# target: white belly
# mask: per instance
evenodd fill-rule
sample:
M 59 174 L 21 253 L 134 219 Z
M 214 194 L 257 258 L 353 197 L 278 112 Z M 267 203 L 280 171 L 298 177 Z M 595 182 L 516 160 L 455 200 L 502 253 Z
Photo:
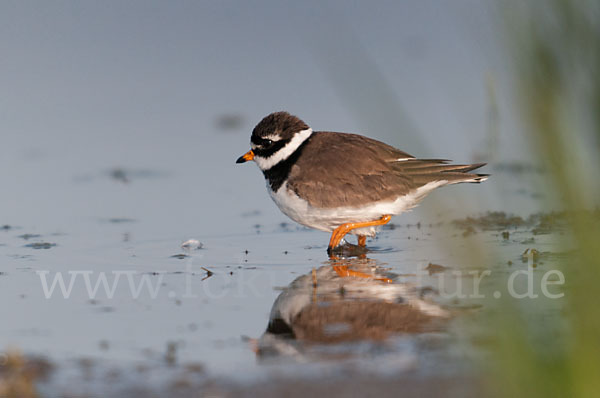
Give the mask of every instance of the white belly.
M 408 194 L 391 201 L 373 203 L 360 207 L 318 208 L 312 206 L 306 201 L 287 188 L 286 182 L 274 193 L 267 184 L 270 195 L 281 211 L 293 220 L 303 225 L 320 230 L 330 232 L 344 223 L 355 222 L 366 222 L 380 219 L 384 215 L 397 215 L 415 206 L 432 190 L 449 182 L 446 181 L 435 181 L 427 184 Z M 349 233 L 357 235 L 375 236 L 378 227 L 367 227 L 353 230 Z

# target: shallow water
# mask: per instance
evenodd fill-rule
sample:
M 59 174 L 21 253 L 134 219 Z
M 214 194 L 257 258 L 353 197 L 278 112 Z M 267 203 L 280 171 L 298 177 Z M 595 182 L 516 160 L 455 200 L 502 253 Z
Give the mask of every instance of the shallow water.
M 552 251 L 555 235 L 533 235 L 531 226 L 511 226 L 508 240 L 501 232 L 507 229 L 469 232 L 438 215 L 423 216 L 419 224 L 401 222 L 418 217 L 414 213 L 382 231 L 376 240 L 369 241 L 366 257 L 329 260 L 326 254 L 327 234 L 305 229 L 266 213 L 262 204 L 270 206 L 265 195 L 260 207 L 238 214 L 213 215 L 216 231 L 208 221 L 193 229 L 164 227 L 154 220 L 154 209 L 110 213 L 105 207 L 101 217 L 91 210 L 70 228 L 36 228 L 32 219 L 0 230 L 5 265 L 0 280 L 3 304 L 1 332 L 5 348 L 15 347 L 28 354 L 43 355 L 56 364 L 51 380 L 43 385 L 43 391 L 82 391 L 97 383 L 95 391 L 122 391 L 138 386 L 159 392 L 181 378 L 205 387 L 209 380 L 220 386 L 255 385 L 258 380 L 321 379 L 325 374 L 334 379 L 354 370 L 383 378 L 406 373 L 435 379 L 469 377 L 475 374 L 472 359 L 486 354 L 472 342 L 488 337 L 467 336 L 464 325 L 484 306 L 494 308 L 481 299 L 447 297 L 438 293 L 441 277 L 450 293 L 459 279 L 463 280 L 469 293 L 474 275 L 453 276 L 452 271 L 464 269 L 481 271 L 486 265 L 465 263 L 464 252 L 471 248 L 473 238 L 490 250 L 489 258 L 503 263 L 492 266 L 493 278 L 483 280 L 482 289 L 506 278 L 513 269 L 528 269 L 521 257 L 526 248 L 535 247 L 539 252 Z M 306 281 L 301 295 L 322 307 L 333 290 L 336 300 L 349 303 L 357 301 L 411 303 L 413 299 L 445 314 L 436 329 L 410 330 L 405 333 L 391 332 L 388 339 L 381 340 L 381 331 L 368 331 L 345 342 L 323 344 L 300 338 L 290 340 L 264 334 L 279 296 L 299 290 L 293 287 L 297 278 Z M 100 173 L 85 186 L 89 190 L 127 190 L 127 197 L 144 197 L 152 184 L 168 185 L 182 178 L 175 176 L 133 180 L 125 186 Z M 341 265 L 351 269 L 391 280 L 387 281 L 356 277 L 341 278 L 332 271 L 332 265 Z M 73 288 L 66 299 L 57 284 L 50 299 L 45 297 L 43 280 L 47 291 L 58 273 L 64 278 L 66 289 L 73 276 Z M 103 274 L 109 289 L 115 288 L 109 299 L 103 284 L 94 296 L 89 293 Z M 347 324 L 338 320 L 328 327 L 332 334 L 347 332 Z M 203 243 L 200 249 L 184 249 L 180 245 L 191 237 Z M 100 381 L 112 374 L 120 380 L 107 387 Z M 352 296 L 352 292 L 374 291 L 374 296 Z M 70 190 L 79 190 L 81 181 L 69 181 Z M 312 269 L 317 269 L 316 288 L 312 287 Z M 517 192 L 523 202 L 534 199 Z M 147 374 L 160 374 L 147 383 Z M 164 213 L 156 216 L 166 221 L 171 218 Z M 201 371 L 191 372 L 184 370 L 197 366 Z M 229 229 L 229 234 L 218 234 L 219 229 Z M 550 258 L 545 268 L 559 260 Z M 551 305 L 547 311 L 559 311 Z
M 535 225 L 510 225 L 497 228 L 475 223 L 453 225 L 452 220 L 495 210 L 524 216 L 548 209 L 541 188 L 544 175 L 524 150 L 501 47 L 492 27 L 494 18 L 485 2 L 463 2 L 457 8 L 416 2 L 381 12 L 365 4 L 343 9 L 340 19 L 334 5 L 315 21 L 316 28 L 299 37 L 315 16 L 311 8 L 260 7 L 244 6 L 235 14 L 226 6 L 202 6 L 111 9 L 100 5 L 74 6 L 77 11 L 13 5 L 1 14 L 6 63 L 11 73 L 0 74 L 5 92 L 0 169 L 0 301 L 0 375 L 13 348 L 32 358 L 41 355 L 55 365 L 48 380 L 38 382 L 46 397 L 91 392 L 107 396 L 128 391 L 128 396 L 165 396 L 181 390 L 193 397 L 194 388 L 234 395 L 263 394 L 268 383 L 276 396 L 297 381 L 331 395 L 331 385 L 343 383 L 351 392 L 422 391 L 457 391 L 457 397 L 475 391 L 477 359 L 486 358 L 486 310 L 494 310 L 494 299 L 455 298 L 440 294 L 440 277 L 451 291 L 461 280 L 468 292 L 483 269 L 493 270 L 492 277 L 483 279 L 480 288 L 490 293 L 516 270 L 527 270 L 530 265 L 522 253 L 533 248 L 542 253 L 534 271 L 536 287 L 545 272 L 569 257 L 552 256 L 555 241 L 566 239 L 557 228 L 544 236 L 531 233 Z M 369 245 L 366 259 L 351 257 L 342 265 L 388 281 L 338 278 L 325 251 L 329 235 L 297 226 L 278 211 L 266 193 L 263 177 L 253 164 L 235 165 L 235 158 L 247 151 L 250 131 L 263 115 L 282 108 L 296 113 L 315 128 L 356 132 L 394 144 L 416 156 L 452 158 L 459 162 L 490 161 L 483 172 L 493 174 L 487 183 L 448 187 L 432 193 L 418 209 L 396 218 Z M 314 343 L 308 330 L 324 321 L 327 339 L 351 333 L 348 325 L 368 323 L 328 318 L 327 305 L 339 305 L 351 318 L 354 311 L 406 315 L 401 307 L 386 307 L 388 303 L 422 302 L 446 313 L 431 326 L 401 332 L 378 329 L 357 330 L 338 345 Z M 298 327 L 296 339 L 265 335 L 273 308 L 287 296 L 304 297 L 297 305 L 309 319 Z M 543 300 L 531 308 L 532 321 L 559 314 L 561 301 Z M 353 58 L 364 48 L 328 34 L 332 21 L 365 44 L 364 65 Z M 75 283 L 67 299 L 57 284 L 49 299 L 46 293 L 57 275 Z M 478 246 L 487 264 L 470 264 L 464 258 Z M 369 87 L 358 96 L 347 91 L 358 85 L 357 72 Z M 184 249 L 180 245 L 192 238 L 202 243 L 202 249 Z M 101 284 L 95 295 L 88 293 L 104 275 L 109 295 Z M 341 44 L 348 54 L 326 59 Z M 497 82 L 495 95 L 485 91 L 490 80 Z M 156 30 L 155 18 L 163 19 L 168 29 Z M 337 64 L 357 66 L 338 74 Z M 370 86 L 382 76 L 385 90 Z M 488 117 L 495 100 L 498 121 Z M 281 71 L 297 71 L 303 65 L 301 77 Z M 316 287 L 312 283 L 312 269 L 317 269 Z M 399 104 L 410 117 L 402 119 Z
M 552 251 L 548 236 L 533 236 L 530 225 L 518 225 L 505 240 L 500 230 L 467 232 L 450 221 L 490 209 L 516 211 L 524 216 L 540 207 L 533 183 L 540 175 L 538 170 L 515 170 L 490 165 L 493 178 L 485 184 L 469 184 L 441 189 L 424 202 L 419 209 L 396 218 L 369 245 L 367 272 L 389 272 L 393 277 L 392 285 L 424 289 L 426 300 L 450 313 L 443 327 L 429 332 L 394 333 L 383 342 L 363 338 L 333 346 L 295 341 L 265 339 L 269 316 L 278 296 L 299 277 L 309 278 L 313 269 L 332 269 L 325 249 L 329 235 L 300 227 L 280 214 L 264 190 L 262 177 L 254 165 L 236 166 L 233 148 L 246 146 L 247 134 L 220 134 L 215 131 L 208 136 L 215 150 L 198 156 L 197 148 L 166 142 L 160 153 L 167 159 L 157 162 L 153 153 L 138 153 L 124 168 L 110 155 L 100 156 L 93 150 L 82 167 L 79 154 L 46 147 L 33 157 L 18 151 L 13 155 L 3 202 L 12 210 L 0 232 L 0 255 L 4 257 L 0 278 L 2 345 L 7 351 L 13 347 L 29 355 L 43 355 L 57 366 L 41 389 L 51 394 L 92 390 L 109 393 L 140 387 L 154 391 L 168 390 L 173 382 L 182 378 L 205 389 L 210 382 L 222 388 L 256 384 L 258 380 L 320 379 L 326 374 L 334 380 L 353 370 L 375 375 L 372 380 L 406 373 L 435 379 L 473 377 L 472 361 L 460 360 L 484 355 L 464 333 L 464 312 L 478 311 L 482 304 L 479 300 L 446 298 L 436 294 L 440 274 L 451 289 L 457 279 L 451 271 L 465 268 L 482 269 L 490 264 L 464 264 L 464 255 L 472 246 L 471 238 L 483 243 L 491 262 L 501 257 L 522 268 L 521 253 L 532 245 L 540 251 Z M 63 276 L 67 290 L 72 277 L 74 286 L 66 299 L 57 284 L 48 299 L 48 291 L 57 275 Z M 200 250 L 180 247 L 190 238 L 202 243 Z M 494 278 L 505 278 L 510 269 L 499 263 Z M 430 274 L 430 263 L 444 266 L 446 271 Z M 344 331 L 347 325 L 336 321 L 330 328 Z M 497 196 L 501 194 L 503 206 L 490 207 Z M 360 265 L 355 257 L 348 260 L 351 270 Z M 211 171 L 211 163 L 220 165 L 218 177 Z M 375 281 L 375 288 L 386 289 L 385 282 Z M 97 281 L 104 276 L 109 293 Z M 105 386 L 107 376 L 120 380 Z M 317 290 L 316 302 L 324 298 Z M 465 276 L 466 285 L 474 276 Z

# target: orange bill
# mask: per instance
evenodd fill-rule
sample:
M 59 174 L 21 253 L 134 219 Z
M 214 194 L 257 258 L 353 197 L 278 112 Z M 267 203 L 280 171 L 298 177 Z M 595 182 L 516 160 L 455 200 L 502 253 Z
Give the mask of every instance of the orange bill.
M 254 154 L 252 150 L 249 151 L 240 157 L 236 160 L 236 163 L 245 163 L 245 162 L 253 160 L 254 156 Z

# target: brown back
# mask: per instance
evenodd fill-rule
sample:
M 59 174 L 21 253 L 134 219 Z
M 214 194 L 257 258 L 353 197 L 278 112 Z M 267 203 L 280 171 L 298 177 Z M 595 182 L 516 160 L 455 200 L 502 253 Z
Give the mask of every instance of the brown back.
M 312 136 L 291 170 L 287 186 L 313 206 L 327 208 L 348 206 L 355 207 L 378 201 L 394 200 L 432 181 L 446 180 L 452 183 L 471 180 L 481 175 L 464 173 L 483 165 L 448 165 L 446 160 L 435 159 L 419 160 L 410 155 L 384 143 L 360 135 L 329 132 L 315 132 Z M 408 161 L 396 161 L 399 159 L 411 159 Z

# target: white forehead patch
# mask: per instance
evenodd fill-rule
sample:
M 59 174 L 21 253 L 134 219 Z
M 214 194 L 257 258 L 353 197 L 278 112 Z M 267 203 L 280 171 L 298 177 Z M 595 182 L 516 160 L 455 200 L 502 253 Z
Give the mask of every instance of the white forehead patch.
M 257 164 L 261 170 L 267 170 L 269 169 L 278 163 L 288 158 L 291 154 L 295 152 L 298 148 L 305 140 L 309 138 L 313 131 L 310 127 L 309 129 L 303 130 L 295 134 L 293 138 L 283 147 L 276 152 L 268 158 L 257 156 L 254 157 L 254 160 Z
M 275 134 L 270 134 L 272 135 L 268 135 L 261 138 L 266 139 L 267 139 L 275 142 L 281 140 L 281 137 L 279 135 Z

